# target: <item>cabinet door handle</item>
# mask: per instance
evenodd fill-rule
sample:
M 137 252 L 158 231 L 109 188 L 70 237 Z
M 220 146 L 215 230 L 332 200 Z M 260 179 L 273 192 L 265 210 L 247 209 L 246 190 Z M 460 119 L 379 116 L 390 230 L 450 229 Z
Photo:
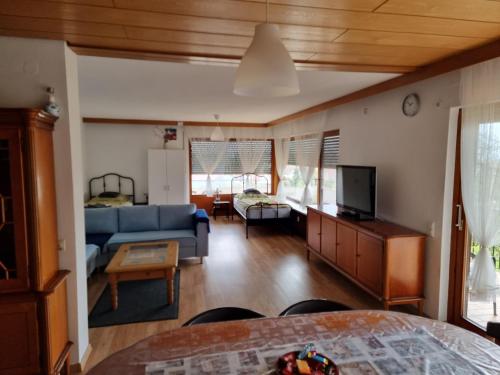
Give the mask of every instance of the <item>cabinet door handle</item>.
M 0 230 L 4 227 L 6 223 L 5 204 L 5 199 L 0 193 Z

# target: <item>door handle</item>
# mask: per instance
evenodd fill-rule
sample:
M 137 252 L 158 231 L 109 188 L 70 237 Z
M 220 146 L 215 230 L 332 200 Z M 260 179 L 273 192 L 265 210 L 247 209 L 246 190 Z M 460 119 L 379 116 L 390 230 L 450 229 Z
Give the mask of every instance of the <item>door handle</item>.
M 463 229 L 464 219 L 463 221 L 462 205 L 458 204 L 456 205 L 457 209 L 457 221 L 455 225 L 458 229 L 460 231 L 464 230 Z
M 0 193 L 0 230 L 4 227 L 6 223 L 5 204 L 5 199 Z

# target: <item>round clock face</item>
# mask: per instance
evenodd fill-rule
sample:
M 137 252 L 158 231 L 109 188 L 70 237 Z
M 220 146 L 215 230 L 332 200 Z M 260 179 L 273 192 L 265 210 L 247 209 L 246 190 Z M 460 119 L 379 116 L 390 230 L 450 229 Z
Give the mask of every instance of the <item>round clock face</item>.
M 417 94 L 411 94 L 407 96 L 404 99 L 402 106 L 402 110 L 404 114 L 405 115 L 410 117 L 415 116 L 418 112 L 420 107 L 420 103 L 419 98 Z

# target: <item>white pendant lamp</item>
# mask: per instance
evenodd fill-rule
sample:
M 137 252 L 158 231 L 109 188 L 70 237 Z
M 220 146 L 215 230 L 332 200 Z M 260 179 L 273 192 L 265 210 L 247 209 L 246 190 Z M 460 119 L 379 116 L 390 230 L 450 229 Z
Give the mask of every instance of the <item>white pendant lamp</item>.
M 251 44 L 242 59 L 236 74 L 233 91 L 236 95 L 262 97 L 276 97 L 297 95 L 300 91 L 297 74 L 294 63 L 285 47 L 280 40 L 278 26 L 266 22 L 256 26 L 254 37 Z M 269 2 L 268 0 L 266 5 L 267 13 L 266 19 L 268 22 Z
M 219 120 L 219 116 L 218 114 L 214 114 L 214 117 L 217 123 L 217 125 L 214 129 L 210 137 L 210 140 L 213 141 L 225 141 L 224 133 L 223 132 L 221 126 L 220 128 Z

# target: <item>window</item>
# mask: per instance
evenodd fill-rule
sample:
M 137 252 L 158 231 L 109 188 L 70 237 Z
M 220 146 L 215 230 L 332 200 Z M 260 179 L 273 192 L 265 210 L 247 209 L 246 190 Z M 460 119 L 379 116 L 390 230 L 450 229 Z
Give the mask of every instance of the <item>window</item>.
M 338 130 L 331 132 L 325 133 L 323 140 L 321 163 L 321 200 L 323 204 L 336 204 L 336 166 L 339 160 L 339 155 L 340 139 Z
M 289 155 L 288 164 L 284 172 L 283 181 L 284 179 L 285 190 L 287 198 L 298 203 L 302 200 L 305 185 L 303 181 L 297 159 L 297 144 L 298 140 L 291 140 L 289 147 Z M 317 194 L 314 194 L 317 190 L 318 174 L 318 168 L 316 168 L 314 172 L 312 180 L 310 184 L 310 191 L 313 192 L 313 204 L 317 202 Z M 303 149 L 307 152 L 307 150 L 317 145 L 317 139 L 305 139 L 299 141 L 304 143 Z
M 336 165 L 339 159 L 339 148 L 340 142 L 339 131 L 335 130 L 324 133 L 321 145 L 321 155 L 318 165 L 314 172 L 313 178 L 310 185 L 310 191 L 312 194 L 312 203 L 318 203 L 318 182 L 321 178 L 321 197 L 322 203 L 329 204 L 336 204 Z M 297 142 L 303 142 L 303 151 L 306 152 L 314 147 L 318 147 L 317 139 L 313 139 L 291 140 L 289 146 L 289 155 L 288 164 L 284 172 L 283 181 L 287 198 L 298 203 L 301 201 L 305 185 L 301 176 L 297 158 Z M 319 167 L 321 167 L 321 175 L 319 172 Z
M 266 179 L 260 178 L 255 182 L 253 178 L 250 179 L 249 183 L 245 182 L 245 187 L 255 187 L 261 191 L 270 193 L 272 180 L 271 176 L 272 162 L 272 141 L 268 140 L 236 141 L 232 141 L 226 142 L 227 145 L 222 156 L 218 155 L 213 146 L 215 142 L 209 141 L 192 141 L 191 143 L 191 167 L 192 195 L 202 195 L 206 194 L 206 184 L 207 176 L 195 155 L 203 155 L 204 157 L 216 159 L 220 158 L 214 172 L 211 176 L 212 188 L 214 192 L 218 189 L 221 194 L 231 194 L 231 178 L 241 175 L 243 170 L 240 159 L 240 150 L 245 147 L 255 150 L 260 154 L 262 152 L 262 157 L 258 163 L 255 174 L 263 175 Z M 243 187 L 242 181 L 236 181 L 233 186 L 235 192 L 241 192 Z

